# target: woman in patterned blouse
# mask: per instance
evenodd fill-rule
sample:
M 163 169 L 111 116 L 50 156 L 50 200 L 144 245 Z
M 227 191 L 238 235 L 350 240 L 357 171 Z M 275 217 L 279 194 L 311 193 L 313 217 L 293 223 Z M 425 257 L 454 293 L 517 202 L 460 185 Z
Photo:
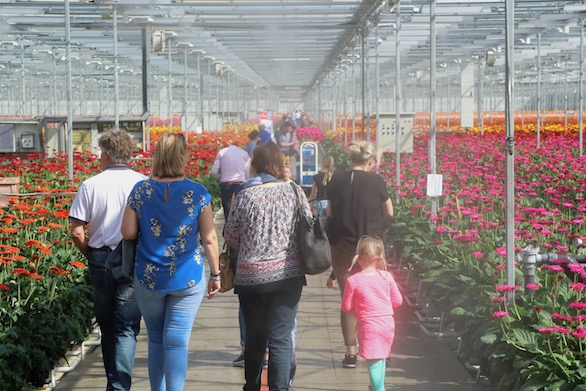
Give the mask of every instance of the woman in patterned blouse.
M 125 239 L 137 239 L 134 285 L 136 299 L 146 324 L 148 335 L 148 365 L 151 390 L 183 391 L 187 371 L 188 347 L 193 322 L 206 290 L 206 279 L 204 275 L 204 249 L 211 273 L 207 286 L 207 297 L 212 298 L 220 289 L 218 247 L 209 192 L 201 185 L 185 178 L 184 171 L 188 160 L 186 141 L 181 134 L 168 133 L 162 136 L 157 144 L 153 161 L 152 177 L 136 184 L 129 197 L 122 223 L 122 233 Z
M 295 232 L 300 206 L 306 217 L 311 218 L 310 207 L 302 190 L 298 188 L 299 200 L 292 186 L 298 186 L 291 182 L 284 181 L 284 156 L 276 144 L 271 142 L 256 147 L 251 164 L 253 175 L 244 185 L 235 200 L 224 233 L 225 240 L 233 247 L 239 247 L 234 292 L 238 294 L 246 328 L 245 351 L 245 380 L 244 391 L 260 391 L 260 377 L 267 340 L 269 349 L 268 381 L 270 390 L 289 390 L 292 347 L 291 333 L 293 329 L 302 287 L 306 282 L 303 267 L 299 258 Z

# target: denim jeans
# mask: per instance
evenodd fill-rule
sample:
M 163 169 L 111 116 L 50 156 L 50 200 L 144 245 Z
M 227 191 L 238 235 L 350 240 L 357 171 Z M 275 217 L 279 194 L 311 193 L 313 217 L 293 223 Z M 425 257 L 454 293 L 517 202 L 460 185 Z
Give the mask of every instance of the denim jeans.
M 188 347 L 194 320 L 206 290 L 206 282 L 204 278 L 195 286 L 177 291 L 159 292 L 148 289 L 135 279 L 135 289 L 137 300 L 146 324 L 148 335 L 148 362 L 149 378 L 152 391 L 183 391 L 186 377 L 188 360 Z
M 278 291 L 259 294 L 240 294 L 239 298 L 246 325 L 245 362 L 245 380 L 244 391 L 259 391 L 261 386 L 261 379 L 262 365 L 266 347 L 266 343 L 268 340 L 269 354 L 268 382 L 270 391 L 288 391 L 291 366 L 292 342 L 292 331 L 295 325 L 295 319 L 302 290 L 302 286 Z
M 220 189 L 222 205 L 224 212 L 225 219 L 227 220 L 231 207 L 232 197 L 235 192 L 238 188 L 242 186 L 241 184 L 233 183 L 220 183 Z
M 132 369 L 134 364 L 136 345 L 136 337 L 140 331 L 140 323 L 141 315 L 135 297 L 132 283 L 129 279 L 123 278 L 116 280 L 109 269 L 105 267 L 105 261 L 111 251 L 108 247 L 99 249 L 89 249 L 89 268 L 94 298 L 94 307 L 97 321 L 102 333 L 101 345 L 104 365 L 107 377 L 107 391 L 129 390 L 131 386 Z

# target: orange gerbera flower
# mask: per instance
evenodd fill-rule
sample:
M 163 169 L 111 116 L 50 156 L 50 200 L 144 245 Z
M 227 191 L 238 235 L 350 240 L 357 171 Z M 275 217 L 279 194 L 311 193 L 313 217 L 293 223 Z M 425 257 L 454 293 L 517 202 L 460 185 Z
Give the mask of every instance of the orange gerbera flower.
M 31 273 L 30 276 L 31 278 L 39 280 L 42 280 L 43 278 L 42 276 L 36 273 Z
M 52 213 L 54 214 L 52 215 L 57 218 L 68 218 L 69 214 L 69 210 L 63 210 Z
M 59 275 L 65 275 L 69 273 L 67 271 L 60 268 L 56 266 L 52 265 L 51 267 L 50 265 L 49 271 L 54 274 Z
M 48 248 L 44 247 L 39 247 L 39 251 L 43 254 L 49 255 L 47 254 L 52 254 L 52 250 Z
M 14 208 L 18 210 L 24 211 L 28 211 L 32 209 L 33 208 L 29 205 L 21 202 L 14 205 Z
M 12 272 L 13 275 L 22 275 L 28 277 L 30 277 L 30 272 L 23 268 L 14 268 Z
M 73 267 L 80 268 L 84 268 L 86 266 L 85 263 L 77 261 L 71 261 L 70 263 Z
M 2 232 L 7 233 L 18 233 L 19 231 L 19 229 L 11 227 L 7 227 L 2 229 Z
M 59 229 L 63 227 L 62 225 L 57 223 L 53 223 L 49 222 L 48 224 L 47 222 L 47 226 L 51 227 L 49 228 Z
M 38 229 L 38 233 L 41 234 L 47 232 L 48 232 L 52 229 L 50 227 L 46 226 L 39 226 Z
M 8 254 L 16 254 L 20 252 L 20 248 L 12 246 L 6 245 L 0 245 L 0 250 Z
M 42 244 L 42 242 L 38 240 L 29 240 L 25 242 L 25 246 L 28 247 L 33 246 L 37 246 Z
M 7 285 L 3 284 L 0 283 L 0 290 L 8 291 L 10 289 Z

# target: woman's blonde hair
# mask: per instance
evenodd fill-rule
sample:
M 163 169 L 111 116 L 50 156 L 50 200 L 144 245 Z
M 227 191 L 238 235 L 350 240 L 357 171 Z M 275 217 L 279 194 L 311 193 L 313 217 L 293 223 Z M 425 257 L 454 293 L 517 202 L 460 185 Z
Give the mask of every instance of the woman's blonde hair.
M 162 178 L 173 178 L 183 176 L 185 173 L 185 167 L 188 161 L 188 154 L 187 145 L 184 135 L 177 133 L 164 133 L 157 142 L 153 158 L 153 162 L 152 173 L 153 177 Z
M 377 166 L 380 162 L 382 152 L 375 144 L 369 141 L 360 141 L 358 142 L 351 142 L 348 146 L 348 150 L 350 155 L 351 161 L 355 164 L 363 164 L 371 158 L 374 158 Z
M 357 245 L 356 254 L 352 260 L 352 264 L 348 270 L 350 271 L 359 260 L 371 261 L 375 261 L 379 262 L 383 265 L 383 268 L 386 268 L 385 254 L 384 245 L 381 239 L 374 236 L 369 236 L 367 235 L 362 237 L 359 241 Z
M 324 177 L 322 183 L 324 186 L 328 184 L 332 177 L 334 173 L 335 166 L 334 165 L 334 160 L 332 156 L 330 155 L 326 155 L 322 158 L 321 165 L 321 171 L 324 173 Z

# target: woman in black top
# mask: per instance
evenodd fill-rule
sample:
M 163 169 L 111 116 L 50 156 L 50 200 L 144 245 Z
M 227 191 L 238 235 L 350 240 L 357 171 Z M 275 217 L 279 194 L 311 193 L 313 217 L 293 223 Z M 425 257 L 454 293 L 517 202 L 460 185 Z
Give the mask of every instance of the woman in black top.
M 382 220 L 383 216 L 388 217 L 393 216 L 393 206 L 384 181 L 378 174 L 370 172 L 379 164 L 381 153 L 373 143 L 366 141 L 350 143 L 348 149 L 352 163 L 351 170 L 334 175 L 327 186 L 328 212 L 330 219 L 330 240 L 332 256 L 332 266 L 337 279 L 341 294 L 343 294 L 346 281 L 350 274 L 349 270 L 359 239 L 365 235 L 383 237 Z M 356 368 L 356 321 L 352 313 L 341 313 L 341 324 L 346 350 L 343 366 L 347 368 Z

